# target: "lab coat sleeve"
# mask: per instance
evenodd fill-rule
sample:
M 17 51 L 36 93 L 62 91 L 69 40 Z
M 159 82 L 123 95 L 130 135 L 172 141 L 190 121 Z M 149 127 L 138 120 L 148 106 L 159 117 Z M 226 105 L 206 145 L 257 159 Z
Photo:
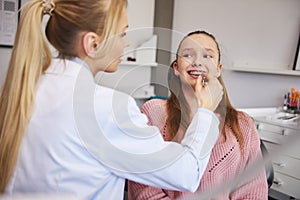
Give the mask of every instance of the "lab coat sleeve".
M 219 122 L 217 117 L 211 111 L 204 109 L 198 109 L 191 123 L 181 144 L 173 142 L 165 142 L 162 137 L 157 127 L 147 125 L 147 117 L 141 113 L 133 98 L 125 94 L 103 88 L 95 94 L 95 114 L 99 128 L 100 134 L 94 138 L 89 138 L 87 148 L 101 164 L 105 165 L 111 172 L 121 177 L 148 185 L 167 189 L 187 191 L 192 192 L 196 190 L 208 162 L 211 150 L 216 141 L 219 133 L 218 126 Z M 98 147 L 94 146 L 98 144 Z

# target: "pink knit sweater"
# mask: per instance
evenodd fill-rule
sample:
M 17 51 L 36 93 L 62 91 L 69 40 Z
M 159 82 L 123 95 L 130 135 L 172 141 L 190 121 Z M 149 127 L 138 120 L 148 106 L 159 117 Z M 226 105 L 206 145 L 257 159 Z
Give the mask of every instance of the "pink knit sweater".
M 244 147 L 242 152 L 240 149 L 240 145 L 229 126 L 226 127 L 226 142 L 223 135 L 221 133 L 214 147 L 208 164 L 197 191 L 197 193 L 212 195 L 201 198 L 202 199 L 218 199 L 222 200 L 231 199 L 231 200 L 240 199 L 263 200 L 267 199 L 268 189 L 264 168 L 261 164 L 261 154 L 259 137 L 252 119 L 247 114 L 240 112 L 238 117 L 244 140 Z M 191 193 L 185 193 L 177 191 L 173 191 L 152 187 L 129 181 L 128 184 L 128 196 L 129 200 L 150 200 L 163 199 L 162 200 L 183 198 L 193 194 Z M 142 108 L 142 112 L 146 114 L 149 120 L 149 124 L 159 127 L 164 138 L 168 138 L 168 131 L 165 124 L 167 116 L 166 105 L 166 100 L 154 99 L 145 103 Z M 256 168 L 252 168 L 255 172 L 251 174 L 251 176 L 241 178 L 242 176 L 241 174 L 247 167 L 252 166 L 253 162 Z M 242 181 L 235 182 L 234 186 L 229 189 L 230 183 L 235 178 L 240 178 Z M 191 199 L 200 199 L 196 197 Z

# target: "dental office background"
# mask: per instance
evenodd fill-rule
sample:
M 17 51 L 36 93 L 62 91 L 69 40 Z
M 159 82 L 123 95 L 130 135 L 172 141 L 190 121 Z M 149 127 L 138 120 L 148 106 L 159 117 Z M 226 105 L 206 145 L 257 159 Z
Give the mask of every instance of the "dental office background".
M 205 30 L 215 35 L 220 45 L 222 56 L 224 80 L 231 99 L 234 106 L 239 108 L 268 107 L 277 107 L 282 106 L 284 96 L 292 87 L 300 89 L 300 71 L 292 70 L 296 54 L 300 30 L 300 0 L 229 0 L 225 1 L 219 0 L 128 0 L 129 34 L 132 50 L 155 34 L 157 35 L 157 46 L 164 42 L 171 49 L 176 49 L 179 41 L 185 34 L 196 29 Z M 172 56 L 157 53 L 156 57 L 158 66 L 151 68 L 151 81 L 166 85 L 167 77 L 166 71 L 160 69 L 159 64 L 167 65 L 171 62 Z M 0 47 L 0 85 L 4 80 L 11 53 L 11 48 Z M 182 34 L 173 35 L 171 30 L 167 35 L 161 35 L 150 27 L 158 27 L 170 29 Z M 155 86 L 155 95 L 164 96 L 168 94 L 166 88 Z M 130 34 L 137 30 L 146 29 L 140 34 Z M 22 5 L 29 0 L 21 0 Z M 167 37 L 163 40 L 159 37 Z

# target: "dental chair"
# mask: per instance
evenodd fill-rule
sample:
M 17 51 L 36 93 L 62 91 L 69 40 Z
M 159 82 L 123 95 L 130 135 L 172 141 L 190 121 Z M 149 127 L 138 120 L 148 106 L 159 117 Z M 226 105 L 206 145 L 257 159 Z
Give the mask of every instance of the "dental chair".
M 264 158 L 268 159 L 266 163 L 265 162 L 265 167 L 266 177 L 269 189 L 272 185 L 274 180 L 274 169 L 272 163 L 273 162 L 269 159 L 268 158 L 269 154 L 262 140 L 260 140 L 260 146 L 262 153 L 263 158 Z

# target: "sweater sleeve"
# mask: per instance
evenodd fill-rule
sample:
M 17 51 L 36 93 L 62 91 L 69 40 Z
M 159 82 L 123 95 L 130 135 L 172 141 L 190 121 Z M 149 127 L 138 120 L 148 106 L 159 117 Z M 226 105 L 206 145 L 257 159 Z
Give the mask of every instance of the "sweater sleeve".
M 166 106 L 167 101 L 166 100 L 156 99 L 152 99 L 154 100 L 150 100 L 144 103 L 141 108 L 141 112 L 147 116 L 148 120 L 148 125 L 150 125 L 158 127 L 160 129 L 163 127 L 167 117 L 167 113 Z
M 128 200 L 169 200 L 176 199 L 176 197 L 180 195 L 180 192 L 176 191 L 166 190 L 159 188 L 153 187 L 138 183 L 129 181 L 128 184 Z
M 262 159 L 262 155 L 260 147 L 260 141 L 259 136 L 254 123 L 251 117 L 246 114 L 242 114 L 240 118 L 240 125 L 241 129 L 244 133 L 245 142 L 244 153 L 246 161 L 245 173 L 242 174 L 245 178 L 243 182 L 239 186 L 231 195 L 232 200 L 244 199 L 255 200 L 261 200 L 268 199 L 268 186 Z

